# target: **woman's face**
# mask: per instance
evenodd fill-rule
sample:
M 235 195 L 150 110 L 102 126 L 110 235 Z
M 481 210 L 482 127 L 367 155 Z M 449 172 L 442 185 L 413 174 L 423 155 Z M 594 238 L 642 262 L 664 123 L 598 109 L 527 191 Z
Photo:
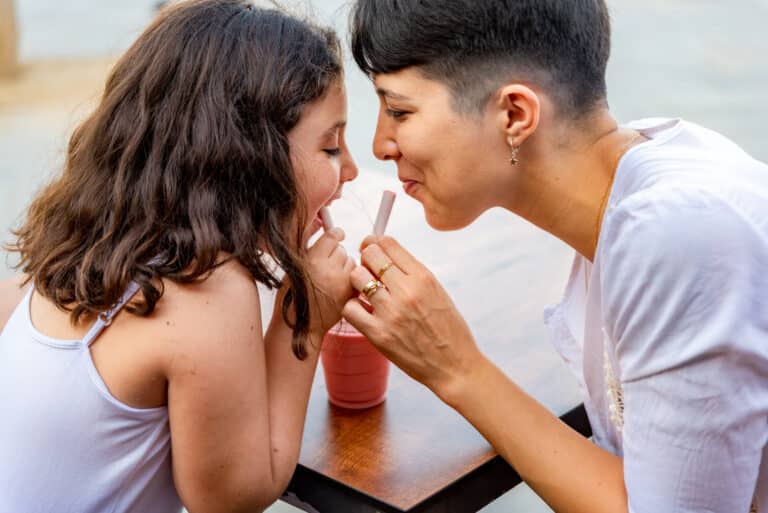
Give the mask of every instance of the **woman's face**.
M 380 110 L 373 145 L 374 154 L 381 160 L 394 160 L 405 192 L 422 203 L 427 221 L 433 227 L 440 230 L 459 229 L 469 224 L 487 209 L 500 204 L 498 175 L 503 165 L 509 168 L 508 151 L 495 125 L 487 113 L 460 114 L 453 110 L 451 92 L 441 83 L 424 77 L 415 68 L 407 68 L 398 72 L 376 75 L 374 82 L 380 102 Z
M 320 209 L 341 196 L 343 183 L 354 179 L 358 172 L 346 145 L 344 137 L 347 105 L 345 89 L 343 83 L 339 82 L 330 87 L 326 95 L 318 100 L 306 106 L 298 123 L 288 134 L 292 162 L 299 182 L 299 186 L 307 201 L 307 217 L 304 221 L 308 238 L 323 226 L 319 214 Z

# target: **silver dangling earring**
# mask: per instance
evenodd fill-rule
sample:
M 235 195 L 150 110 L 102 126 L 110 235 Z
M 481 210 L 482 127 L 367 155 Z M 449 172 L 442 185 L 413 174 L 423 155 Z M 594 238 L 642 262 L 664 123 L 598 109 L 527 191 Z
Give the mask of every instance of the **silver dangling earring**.
M 519 162 L 519 158 L 518 158 L 520 147 L 518 146 L 512 146 L 511 149 L 511 155 L 510 162 L 512 166 L 516 166 Z

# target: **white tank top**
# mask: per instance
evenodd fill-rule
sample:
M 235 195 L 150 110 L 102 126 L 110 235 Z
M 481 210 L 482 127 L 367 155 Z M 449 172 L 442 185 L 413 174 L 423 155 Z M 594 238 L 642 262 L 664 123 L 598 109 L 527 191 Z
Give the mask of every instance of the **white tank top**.
M 0 335 L 0 512 L 37 513 L 168 513 L 181 511 L 181 505 L 172 480 L 170 437 L 167 407 L 140 409 L 127 406 L 111 395 L 94 366 L 89 347 L 138 288 L 134 283 L 112 310 L 102 315 L 82 340 L 58 340 L 43 335 L 34 328 L 30 316 L 31 289 L 14 312 Z

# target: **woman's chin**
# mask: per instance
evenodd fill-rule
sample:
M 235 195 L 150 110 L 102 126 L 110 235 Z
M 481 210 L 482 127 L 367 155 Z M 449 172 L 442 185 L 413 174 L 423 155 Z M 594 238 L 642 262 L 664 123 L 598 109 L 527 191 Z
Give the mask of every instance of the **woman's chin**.
M 446 217 L 432 214 L 425 210 L 426 221 L 431 228 L 440 231 L 450 231 L 460 229 L 467 225 L 458 223 L 457 223 L 455 219 L 450 219 Z
M 453 231 L 462 229 L 470 225 L 479 215 L 471 215 L 459 216 L 457 212 L 436 212 L 425 207 L 424 209 L 426 221 L 430 227 L 438 231 Z

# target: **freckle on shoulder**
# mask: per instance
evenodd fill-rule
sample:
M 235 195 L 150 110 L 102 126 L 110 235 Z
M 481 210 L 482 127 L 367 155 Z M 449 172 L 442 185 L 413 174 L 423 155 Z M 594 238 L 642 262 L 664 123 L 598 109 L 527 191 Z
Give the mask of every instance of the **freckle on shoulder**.
M 206 279 L 190 284 L 178 284 L 166 279 L 164 295 L 158 304 L 157 312 L 163 319 L 166 326 L 186 327 L 193 331 L 198 328 L 205 328 L 205 331 L 215 330 L 217 325 L 235 322 L 248 322 L 244 326 L 246 331 L 254 331 L 256 322 L 260 320 L 260 303 L 258 290 L 254 280 L 244 267 L 236 262 L 229 262 L 214 270 Z

